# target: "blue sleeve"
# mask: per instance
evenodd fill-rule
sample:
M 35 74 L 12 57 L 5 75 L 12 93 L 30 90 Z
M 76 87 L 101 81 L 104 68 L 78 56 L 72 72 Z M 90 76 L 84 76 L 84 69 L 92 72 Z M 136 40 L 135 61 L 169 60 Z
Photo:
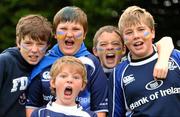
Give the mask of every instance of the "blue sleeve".
M 27 90 L 27 102 L 26 106 L 29 107 L 27 106 L 34 107 L 39 107 L 43 106 L 43 101 L 42 86 L 41 81 L 39 77 L 38 76 L 34 78 L 30 84 Z
M 125 117 L 125 104 L 124 100 L 123 91 L 121 87 L 121 82 L 122 70 L 123 68 L 118 66 L 114 69 L 113 74 L 113 76 L 115 80 L 114 83 L 113 99 L 114 100 L 113 103 L 114 101 L 113 106 L 113 117 Z
M 91 84 L 90 88 L 91 96 L 91 102 L 90 100 L 91 106 L 91 110 L 94 111 L 101 111 L 99 110 L 106 112 L 108 111 L 107 97 L 108 89 L 107 82 L 107 78 L 104 72 L 98 59 L 97 58 L 93 58 L 94 66 L 95 64 L 95 69 L 92 75 L 91 76 L 90 82 Z
M 172 56 L 180 67 L 180 51 L 176 49 L 174 49 L 171 55 L 171 58 Z

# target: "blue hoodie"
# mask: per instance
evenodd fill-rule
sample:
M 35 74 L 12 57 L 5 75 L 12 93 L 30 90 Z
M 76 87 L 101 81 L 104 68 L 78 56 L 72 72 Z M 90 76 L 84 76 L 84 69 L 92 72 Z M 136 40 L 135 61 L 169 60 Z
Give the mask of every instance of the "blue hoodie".
M 61 51 L 59 48 L 58 44 L 57 44 L 55 45 L 54 45 L 52 49 L 51 48 L 41 61 L 33 70 L 31 74 L 29 79 L 30 81 L 35 78 L 38 74 L 42 72 L 43 69 L 48 67 L 54 63 L 58 58 L 65 56 Z M 81 47 L 78 52 L 74 55 L 73 56 L 77 57 L 77 58 L 81 56 L 89 55 L 90 53 L 85 46 L 85 45 L 86 44 L 82 43 Z

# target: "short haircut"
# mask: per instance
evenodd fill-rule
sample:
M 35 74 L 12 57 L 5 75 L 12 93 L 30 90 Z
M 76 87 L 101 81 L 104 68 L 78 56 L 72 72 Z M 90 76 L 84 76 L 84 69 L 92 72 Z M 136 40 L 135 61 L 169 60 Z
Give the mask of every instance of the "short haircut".
M 129 7 L 124 11 L 119 20 L 119 21 L 118 25 L 121 35 L 125 27 L 127 27 L 143 23 L 147 25 L 151 30 L 155 30 L 154 26 L 155 24 L 153 17 L 149 12 L 144 9 L 137 6 L 131 6 Z
M 56 29 L 59 23 L 64 22 L 73 22 L 78 23 L 82 25 L 85 33 L 87 33 L 88 29 L 88 25 L 87 16 L 85 12 L 81 9 L 79 7 L 73 6 L 67 6 L 63 8 L 58 11 L 54 17 L 53 24 L 53 30 L 56 34 Z
M 25 16 L 19 19 L 19 20 L 16 26 L 16 43 L 19 44 L 20 44 L 21 40 L 23 40 L 25 36 L 29 36 L 32 40 L 41 41 L 47 41 L 49 44 L 50 40 L 50 39 L 52 35 L 52 24 L 47 20 L 48 19 L 40 15 L 36 14 L 31 14 L 26 16 Z
M 97 45 L 99 36 L 104 32 L 106 32 L 110 33 L 115 32 L 118 36 L 119 34 L 120 41 L 121 39 L 122 44 L 124 44 L 124 42 L 120 34 L 120 32 L 118 28 L 114 26 L 108 25 L 106 26 L 104 26 L 99 29 L 95 34 L 94 38 L 93 39 L 93 47 L 96 47 Z
M 79 59 L 74 57 L 75 56 L 64 56 L 62 57 L 55 61 L 55 62 L 52 66 L 50 70 L 50 74 L 51 78 L 50 80 L 54 80 L 55 81 L 58 74 L 59 74 L 62 67 L 66 67 L 63 65 L 71 64 L 76 65 L 80 67 L 82 72 L 81 71 L 83 80 L 83 86 L 85 87 L 87 83 L 87 74 L 86 67 Z M 55 94 L 55 89 L 53 87 L 49 87 L 51 88 L 51 92 L 54 96 Z

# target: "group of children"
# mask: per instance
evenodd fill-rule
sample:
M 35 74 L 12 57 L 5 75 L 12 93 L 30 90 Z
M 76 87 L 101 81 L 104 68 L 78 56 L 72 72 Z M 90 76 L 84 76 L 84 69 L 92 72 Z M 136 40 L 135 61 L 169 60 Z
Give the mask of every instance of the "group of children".
M 121 15 L 119 22 L 119 28 L 112 26 L 104 26 L 97 31 L 93 39 L 93 51 L 94 55 L 87 50 L 83 41 L 86 37 L 88 25 L 87 16 L 80 8 L 73 6 L 67 6 L 59 10 L 54 17 L 53 26 L 46 19 L 39 15 L 29 15 L 21 18 L 17 24 L 16 33 L 16 39 L 17 47 L 5 50 L 0 56 L 0 73 L 0 106 L 3 107 L 0 111 L 0 116 L 7 117 L 11 117 L 15 115 L 19 117 L 26 117 L 64 116 L 103 117 L 119 117 L 127 115 L 145 116 L 148 104 L 141 104 L 144 114 L 133 105 L 138 99 L 139 95 L 144 96 L 137 93 L 133 104 L 130 98 L 135 96 L 133 90 L 135 89 L 141 92 L 146 92 L 142 89 L 140 90 L 137 86 L 131 87 L 132 90 L 124 88 L 125 87 L 131 85 L 132 82 L 136 81 L 138 86 L 142 86 L 146 83 L 146 87 L 152 89 L 153 85 L 163 85 L 163 80 L 153 80 L 153 79 L 169 77 L 168 66 L 170 55 L 173 49 L 172 39 L 164 36 L 154 47 L 152 43 L 155 36 L 154 22 L 151 22 L 151 18 L 146 16 L 146 10 L 136 6 L 130 7 Z M 46 54 L 52 33 L 57 42 Z M 178 88 L 178 84 L 170 82 L 167 87 Z M 142 70 L 140 77 L 145 83 L 135 77 L 135 74 Z M 176 64 L 176 73 L 178 77 L 179 69 L 178 61 L 172 63 Z M 127 47 L 129 52 L 128 58 L 124 58 L 124 62 L 120 63 L 122 58 L 124 57 L 127 52 Z M 147 76 L 142 73 L 145 69 L 151 75 Z M 133 9 L 143 14 L 136 16 Z M 175 102 L 175 108 L 179 106 L 179 102 Z M 150 67 L 144 68 L 148 62 L 151 66 Z M 179 92 L 173 95 L 176 101 L 176 95 L 177 97 Z M 158 107 L 159 111 L 163 111 L 163 107 Z M 178 51 L 176 53 L 175 59 L 178 59 Z M 163 113 L 156 113 L 155 116 L 159 116 Z M 149 76 L 153 82 L 147 81 Z M 156 95 L 151 89 L 150 93 Z M 132 12 L 133 15 L 123 15 L 125 14 L 129 14 Z M 167 78 L 173 80 L 178 80 L 180 79 Z M 149 111 L 146 116 L 151 115 Z M 165 89 L 160 89 L 166 93 Z M 153 65 L 149 62 L 153 61 Z M 144 66 L 141 68 L 137 66 Z

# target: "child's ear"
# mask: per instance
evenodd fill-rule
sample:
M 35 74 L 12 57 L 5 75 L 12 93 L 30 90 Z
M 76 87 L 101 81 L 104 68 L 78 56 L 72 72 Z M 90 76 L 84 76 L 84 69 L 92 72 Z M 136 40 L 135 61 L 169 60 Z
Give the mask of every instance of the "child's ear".
M 16 39 L 16 44 L 19 49 L 20 47 L 20 42 L 18 42 L 18 39 Z M 16 38 L 20 38 L 17 36 L 16 36 Z
M 57 39 L 57 35 L 55 33 L 53 36 L 54 39 Z
M 55 88 L 55 80 L 50 80 L 50 86 L 53 88 Z
M 94 48 L 92 49 L 95 56 L 98 56 L 97 52 L 97 48 L 96 47 L 92 47 Z
M 126 53 L 126 46 L 124 44 L 123 49 L 122 55 L 124 56 Z
M 86 35 L 88 33 L 84 33 L 83 38 L 84 41 L 86 37 Z
M 86 83 L 83 83 L 81 90 L 82 91 L 85 89 L 86 85 Z

